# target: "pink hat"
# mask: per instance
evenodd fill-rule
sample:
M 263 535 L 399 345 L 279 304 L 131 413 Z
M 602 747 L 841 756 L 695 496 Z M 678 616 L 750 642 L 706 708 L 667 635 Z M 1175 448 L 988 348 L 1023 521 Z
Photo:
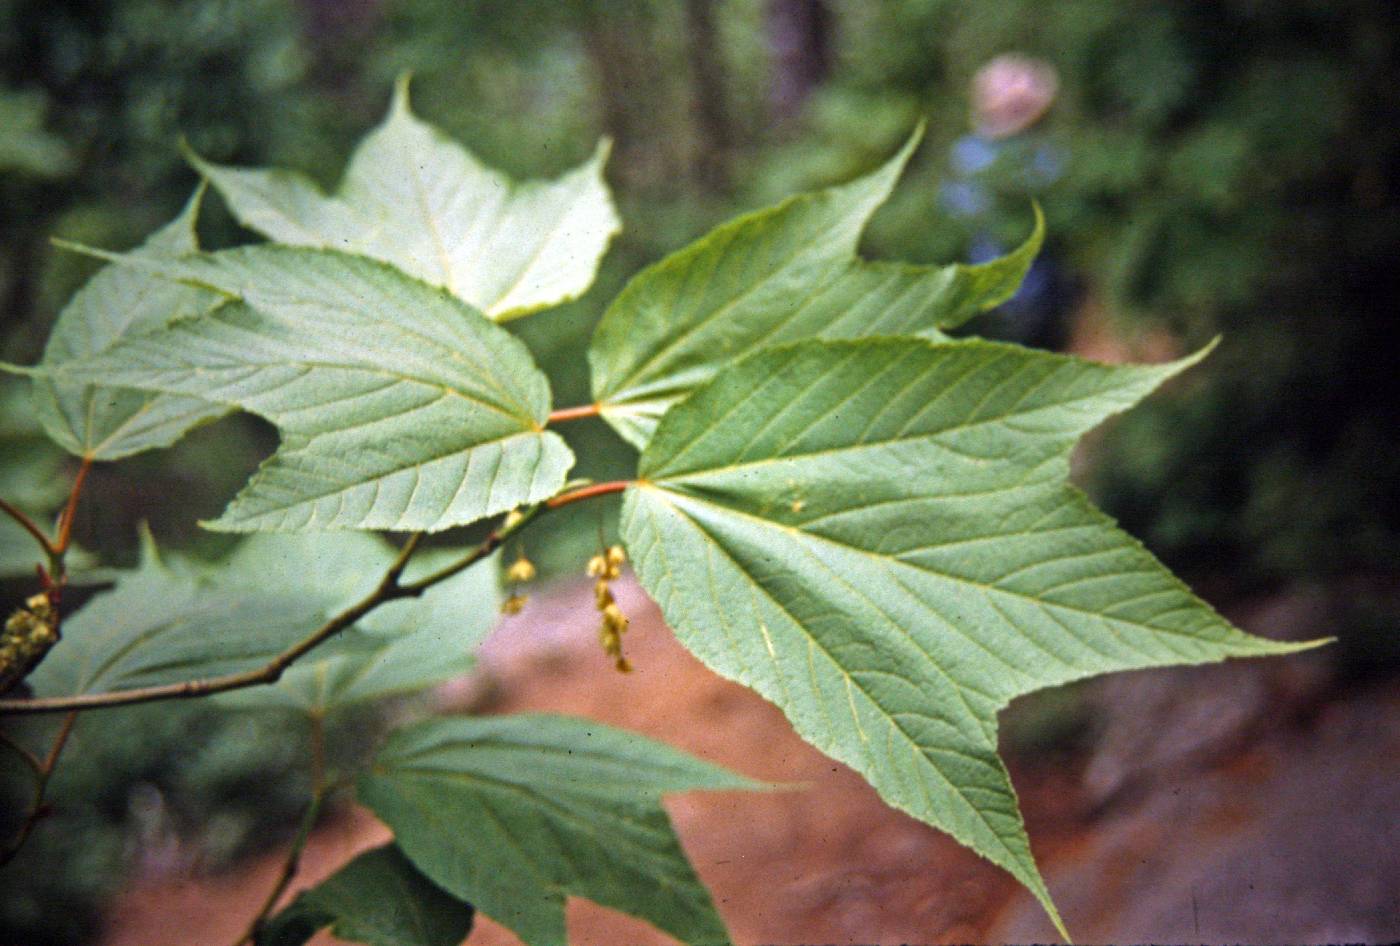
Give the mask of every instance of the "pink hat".
M 1010 136 L 1030 127 L 1043 116 L 1053 102 L 1058 90 L 1058 76 L 1054 67 L 1045 61 L 1013 53 L 998 56 L 979 69 L 973 78 L 972 91 L 973 122 L 978 132 L 986 137 L 997 138 Z

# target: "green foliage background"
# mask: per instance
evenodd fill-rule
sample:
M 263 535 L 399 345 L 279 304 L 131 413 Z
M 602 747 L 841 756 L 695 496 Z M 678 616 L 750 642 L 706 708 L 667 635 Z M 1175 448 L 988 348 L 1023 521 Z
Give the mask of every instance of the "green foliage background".
M 415 109 L 495 166 L 517 176 L 552 175 L 583 161 L 602 132 L 617 139 L 609 173 L 626 226 L 585 298 L 513 327 L 534 350 L 564 406 L 587 398 L 586 343 L 602 308 L 631 273 L 736 211 L 865 170 L 895 149 L 921 115 L 930 133 L 863 242 L 868 257 L 939 261 L 961 258 L 971 234 L 941 211 L 939 192 L 950 144 L 967 129 L 967 85 L 977 66 L 1007 49 L 1043 56 L 1061 70 L 1062 96 L 1040 131 L 1069 155 L 1065 176 L 1041 196 L 1055 253 L 1083 279 L 1088 297 L 1129 336 L 1163 326 L 1191 348 L 1223 331 L 1226 342 L 1176 397 L 1147 403 L 1103 438 L 1090 478 L 1098 500 L 1178 571 L 1226 579 L 1235 591 L 1290 583 L 1392 577 L 1400 546 L 1400 382 L 1384 350 L 1400 239 L 1399 8 L 1386 2 L 1103 0 L 978 4 L 953 0 L 830 1 L 831 71 L 793 119 L 771 120 L 774 69 L 762 0 L 713 3 L 724 148 L 696 102 L 714 95 L 695 68 L 697 36 L 681 0 L 538 0 L 525 17 L 507 0 L 364 0 L 341 4 L 287 0 L 0 0 L 0 119 L 8 129 L 0 160 L 0 357 L 32 362 L 60 305 L 93 269 L 90 261 L 50 249 L 52 235 L 115 248 L 131 246 L 178 211 L 196 179 L 176 148 L 181 136 L 211 161 L 294 167 L 330 186 L 352 141 L 379 119 L 394 75 L 413 69 Z M 280 773 L 295 755 L 240 716 L 157 708 L 84 719 L 60 792 L 77 819 L 44 826 L 33 843 L 52 869 L 9 884 L 0 912 L 0 939 L 70 943 L 86 932 L 142 824 L 139 801 L 154 784 L 167 808 L 218 815 L 210 862 L 242 849 L 261 824 L 286 818 L 298 794 L 249 810 L 227 786 Z M 188 524 L 214 514 L 277 440 L 266 424 L 238 415 L 166 452 L 97 472 L 78 539 L 120 565 L 135 561 L 136 522 L 148 518 L 161 542 L 216 557 L 228 543 Z M 625 471 L 632 454 L 600 421 L 567 429 L 585 475 L 608 479 Z M 547 567 L 574 568 L 594 534 L 562 534 L 546 523 L 532 542 Z M 1381 642 L 1393 636 L 1396 607 L 1362 588 L 1353 605 Z M 246 237 L 214 201 L 203 225 L 206 245 L 222 246 Z M 1006 194 L 1003 226 L 1012 236 L 1027 231 L 1025 195 Z M 34 906 L 61 895 L 74 909 L 43 915 Z

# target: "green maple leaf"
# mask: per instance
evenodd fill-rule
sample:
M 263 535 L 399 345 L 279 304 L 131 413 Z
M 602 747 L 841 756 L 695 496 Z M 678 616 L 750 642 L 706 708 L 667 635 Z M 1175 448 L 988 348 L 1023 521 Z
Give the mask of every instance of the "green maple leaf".
M 265 244 L 165 261 L 136 256 L 108 257 L 148 274 L 219 293 L 226 301 L 207 314 L 122 340 L 98 354 L 29 370 L 63 381 L 102 381 L 143 390 L 192 396 L 257 413 L 278 426 L 283 443 L 211 528 L 234 531 L 335 529 L 442 530 L 544 499 L 560 490 L 574 458 L 559 436 L 542 430 L 551 405 L 548 383 L 521 342 L 462 302 L 377 261 L 342 253 Z
M 1296 651 L 1313 645 L 1266 641 L 1234 629 L 1066 481 L 1070 448 L 1081 433 L 1138 400 L 1192 360 L 1159 366 L 1110 366 L 988 342 L 935 343 L 906 338 L 843 342 L 810 342 L 764 352 L 731 367 L 664 417 L 640 461 L 639 481 L 626 492 L 621 529 L 638 575 L 683 643 L 715 671 L 753 688 L 783 709 L 802 738 L 861 773 L 890 804 L 932 824 L 1010 872 L 1037 896 L 1063 933 L 1062 925 L 1033 859 L 1012 786 L 997 752 L 996 715 L 1013 697 L 1098 673 Z
M 60 697 L 153 686 L 257 669 L 362 597 L 396 557 L 385 541 L 369 535 L 317 536 L 256 536 L 223 563 L 210 564 L 172 553 L 160 554 L 146 534 L 139 568 L 118 573 L 115 587 L 98 595 L 64 621 L 63 638 L 28 679 L 37 697 Z M 481 617 L 467 617 L 466 600 L 484 591 L 480 568 L 433 587 L 420 598 L 391 603 L 353 627 L 288 671 L 292 680 L 280 689 L 271 686 L 250 688 L 245 699 L 315 711 L 430 685 L 442 679 L 444 651 L 454 643 L 466 660 L 484 632 Z M 410 656 L 396 650 L 388 661 L 384 649 L 410 637 L 420 647 Z M 459 657 L 451 672 L 465 669 Z M 424 649 L 425 637 L 434 640 L 434 647 Z M 462 636 L 450 642 L 441 641 L 456 632 Z M 309 681 L 319 672 L 328 678 Z
M 241 223 L 283 244 L 343 250 L 380 259 L 449 292 L 500 322 L 581 296 L 595 278 L 598 262 L 621 225 L 601 173 L 610 148 L 603 142 L 589 161 L 554 181 L 518 183 L 484 165 L 436 129 L 412 116 L 406 77 L 399 80 L 385 123 L 365 137 L 352 156 L 338 195 L 326 196 L 306 177 L 288 171 L 222 167 L 193 157 L 195 165 L 221 194 Z
M 515 715 L 506 717 L 434 719 L 394 733 L 358 786 L 359 797 L 395 832 L 396 841 L 416 867 L 438 885 L 517 933 L 530 946 L 566 946 L 564 911 L 566 896 L 576 895 L 640 917 L 690 944 L 728 943 L 728 936 L 707 892 L 686 859 L 659 801 L 663 793 L 702 789 L 753 789 L 758 784 L 651 740 L 589 721 L 555 716 Z
M 856 256 L 857 242 L 870 216 L 886 200 L 919 139 L 918 132 L 894 157 L 870 174 L 843 185 L 789 199 L 773 207 L 737 218 L 637 275 L 610 306 L 598 326 L 589 352 L 594 397 L 604 418 L 631 444 L 644 448 L 663 413 L 730 361 L 760 348 L 813 337 L 840 338 L 926 333 L 935 337 L 1013 296 L 1043 239 L 1043 223 L 1037 211 L 1036 229 L 1024 245 L 1005 257 L 986 264 L 933 266 L 864 261 Z
M 227 414 L 229 407 L 193 396 L 121 388 L 87 381 L 62 381 L 51 376 L 34 378 L 34 407 L 50 438 L 70 452 L 95 461 L 112 461 L 148 450 L 170 446 L 193 427 Z M 50 335 L 41 364 L 50 368 L 101 354 L 128 337 L 159 329 L 171 320 L 191 317 L 209 311 L 221 297 L 201 288 L 180 284 L 128 266 L 111 265 L 98 272 L 64 307 Z M 202 195 L 201 187 L 176 219 L 152 235 L 133 255 L 158 259 L 172 259 L 197 251 L 195 226 Z
M 286 670 L 276 683 L 222 694 L 215 698 L 224 705 L 250 709 L 282 709 L 323 717 L 348 706 L 419 691 L 464 674 L 475 666 L 475 650 L 495 625 L 499 609 L 499 570 L 493 558 L 427 591 L 421 597 L 388 602 Z M 332 591 L 334 601 L 347 606 L 363 595 L 392 558 L 383 540 L 366 534 L 338 536 L 304 534 L 296 535 L 254 535 L 245 540 L 224 567 L 235 573 L 257 576 L 260 591 L 272 589 Z M 462 558 L 463 550 L 435 549 L 417 552 L 403 578 L 408 582 Z
M 471 930 L 474 912 L 471 906 L 449 895 L 423 876 L 395 845 L 390 844 L 363 853 L 321 883 L 299 894 L 294 901 L 268 921 L 255 940 L 256 946 L 302 946 L 320 929 L 328 927 L 336 939 L 376 946 L 458 946 Z

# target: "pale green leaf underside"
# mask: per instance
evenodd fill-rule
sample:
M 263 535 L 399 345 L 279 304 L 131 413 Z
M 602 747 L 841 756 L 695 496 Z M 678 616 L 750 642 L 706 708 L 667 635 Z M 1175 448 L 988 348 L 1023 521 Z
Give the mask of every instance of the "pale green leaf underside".
M 241 223 L 280 243 L 341 250 L 378 258 L 451 293 L 498 321 L 513 318 L 581 296 L 593 281 L 600 258 L 621 226 L 602 175 L 609 147 L 603 142 L 589 161 L 554 181 L 519 183 L 483 165 L 465 149 L 410 113 L 406 81 L 400 80 L 386 121 L 363 140 L 350 160 L 339 194 L 327 197 L 308 178 L 287 171 L 226 168 L 195 159 L 196 166 L 218 190 Z
M 559 490 L 574 458 L 559 436 L 542 430 L 550 405 L 549 385 L 520 341 L 459 301 L 380 262 L 347 254 L 266 244 L 166 261 L 121 256 L 123 265 L 216 291 L 230 300 L 206 315 L 123 341 L 101 354 L 59 365 L 56 377 L 98 378 L 146 390 L 189 395 L 259 414 L 278 426 L 283 443 L 211 528 L 236 531 L 338 529 L 441 530 L 546 498 Z
M 229 407 L 193 397 L 38 377 L 34 379 L 34 406 L 50 437 L 71 453 L 99 461 L 111 461 L 152 449 L 169 447 L 191 428 L 227 413 Z M 45 349 L 43 364 L 50 367 L 99 354 L 128 336 L 158 329 L 172 319 L 190 317 L 210 310 L 221 298 L 202 289 L 174 283 L 128 267 L 115 265 L 104 268 L 73 296 L 59 316 Z M 149 238 L 134 254 L 156 258 L 172 258 L 197 251 L 195 227 L 202 191 L 197 191 L 177 218 Z
M 796 197 L 728 223 L 636 276 L 608 309 L 598 327 L 589 352 L 594 396 L 605 418 L 632 445 L 644 448 L 662 414 L 730 361 L 762 348 L 814 337 L 845 338 L 925 332 L 933 336 L 1012 296 L 1043 241 L 1043 226 L 1038 210 L 1035 231 L 1023 246 L 1002 259 L 978 266 L 931 266 L 863 261 L 856 256 L 858 240 L 869 218 L 890 194 L 918 139 L 917 133 L 901 151 L 875 172 L 844 185 Z
M 299 894 L 291 904 L 270 919 L 255 941 L 257 946 L 302 946 L 320 929 L 326 927 L 340 940 L 374 946 L 458 946 L 471 929 L 474 912 L 471 906 L 449 895 L 423 876 L 394 844 L 390 844 L 363 853 L 316 886 Z
M 1080 434 L 1140 399 L 1185 364 L 1112 367 L 985 341 L 933 344 L 912 338 L 808 343 L 760 354 L 732 367 L 665 417 L 640 462 L 640 483 L 626 492 L 621 529 L 638 574 L 685 645 L 719 673 L 752 687 L 781 707 L 805 739 L 863 774 L 889 803 L 945 831 L 1018 877 L 1059 921 L 1031 854 L 1011 784 L 997 752 L 996 713 L 1015 696 L 1101 672 L 1295 651 L 1234 629 L 1065 481 L 1069 449 Z
M 276 683 L 219 695 L 218 700 L 232 707 L 255 709 L 273 708 L 323 716 L 351 705 L 422 690 L 467 672 L 474 666 L 477 647 L 494 626 L 499 610 L 499 575 L 493 559 L 429 589 L 421 597 L 385 603 L 353 627 L 290 667 Z M 393 557 L 383 540 L 364 534 L 337 536 L 309 535 L 255 535 L 244 541 L 229 564 L 237 571 L 266 575 L 264 587 L 279 585 L 336 589 L 345 605 L 368 592 Z M 437 549 L 418 553 L 405 577 L 409 581 L 461 557 L 466 551 Z
M 685 857 L 659 800 L 663 793 L 700 789 L 746 789 L 756 784 L 651 740 L 585 720 L 551 716 L 516 715 L 507 717 L 437 719 L 394 733 L 359 786 L 359 797 L 391 828 L 407 856 L 434 882 L 517 933 L 528 946 L 565 946 L 565 897 L 577 895 L 643 918 L 689 944 L 727 943 L 729 939 L 708 895 Z
M 37 697 L 60 697 L 176 683 L 197 678 L 254 669 L 318 627 L 334 604 L 330 596 L 313 589 L 260 589 L 235 577 L 217 578 L 190 562 L 171 555 L 163 562 L 149 547 L 138 570 L 121 574 L 112 590 L 100 594 L 64 622 L 64 637 L 28 679 Z
M 114 589 L 98 595 L 64 622 L 64 637 L 29 679 L 38 696 L 65 696 L 159 685 L 255 669 L 306 636 L 332 616 L 370 592 L 395 557 L 394 549 L 374 535 L 252 536 L 223 563 L 207 564 L 173 554 L 158 555 L 148 539 L 138 569 L 120 573 Z M 301 709 L 329 709 L 437 683 L 446 669 L 466 669 L 485 617 L 463 609 L 468 595 L 484 593 L 486 607 L 494 600 L 488 583 L 470 570 L 415 599 L 389 603 L 306 658 L 310 666 L 294 665 L 282 683 L 243 691 L 249 703 Z M 464 653 L 451 668 L 442 667 L 448 637 L 460 631 Z M 387 645 L 411 638 L 432 644 L 413 654 Z M 316 687 L 303 675 L 330 656 Z

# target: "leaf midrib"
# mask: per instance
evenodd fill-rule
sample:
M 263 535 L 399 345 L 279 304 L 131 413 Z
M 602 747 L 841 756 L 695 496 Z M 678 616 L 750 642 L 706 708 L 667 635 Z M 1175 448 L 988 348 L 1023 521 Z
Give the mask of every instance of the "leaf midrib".
M 907 570 L 955 583 L 962 583 L 986 591 L 1030 602 L 1044 609 L 1056 609 L 1136 628 L 1194 640 L 1200 639 L 1190 632 L 1171 627 L 1133 621 L 1061 602 L 1047 601 L 1030 594 L 938 571 L 824 535 L 808 532 L 798 527 L 785 527 L 771 520 L 720 504 L 692 492 L 676 490 L 675 493 L 690 501 L 705 505 L 722 513 L 751 521 L 767 528 L 782 531 L 791 530 L 814 542 L 825 543 L 847 551 L 851 551 L 901 570 Z M 1066 497 L 1078 501 L 1084 500 L 1081 493 L 1069 486 L 1063 486 L 1062 490 Z M 1189 589 L 1175 580 L 1169 580 L 1172 589 L 1194 599 Z M 659 482 L 644 483 L 633 488 L 651 488 L 663 493 L 667 491 Z M 690 521 L 696 521 L 673 503 L 667 503 Z M 708 530 L 696 523 L 696 527 L 708 535 Z
M 966 754 L 950 747 L 924 747 L 904 727 L 896 715 L 888 711 L 869 692 L 861 682 L 854 679 L 821 641 L 809 632 L 802 621 L 756 582 L 750 580 L 746 583 L 763 594 L 766 599 L 786 615 L 801 632 L 811 646 L 820 649 L 830 665 L 842 676 L 848 688 L 853 687 L 890 722 L 893 729 L 899 732 L 910 749 L 958 796 L 1002 847 L 1012 865 L 1019 864 L 1019 858 L 1006 839 L 990 822 L 980 806 L 976 805 L 927 755 L 928 751 L 949 749 L 953 753 Z M 709 545 L 718 549 L 741 575 L 747 574 L 743 568 L 704 526 L 669 501 L 667 505 L 688 521 L 700 532 L 710 538 Z M 924 648 L 920 647 L 934 670 L 948 681 L 963 702 L 964 707 L 973 720 L 978 720 L 978 716 L 967 703 L 963 685 L 951 677 Z M 936 808 L 925 794 L 927 817 L 936 818 Z M 980 734 L 985 736 L 988 730 L 983 726 Z M 856 726 L 860 730 L 859 720 L 853 716 Z M 781 679 L 775 669 L 775 678 Z M 675 578 L 671 582 L 675 588 Z

